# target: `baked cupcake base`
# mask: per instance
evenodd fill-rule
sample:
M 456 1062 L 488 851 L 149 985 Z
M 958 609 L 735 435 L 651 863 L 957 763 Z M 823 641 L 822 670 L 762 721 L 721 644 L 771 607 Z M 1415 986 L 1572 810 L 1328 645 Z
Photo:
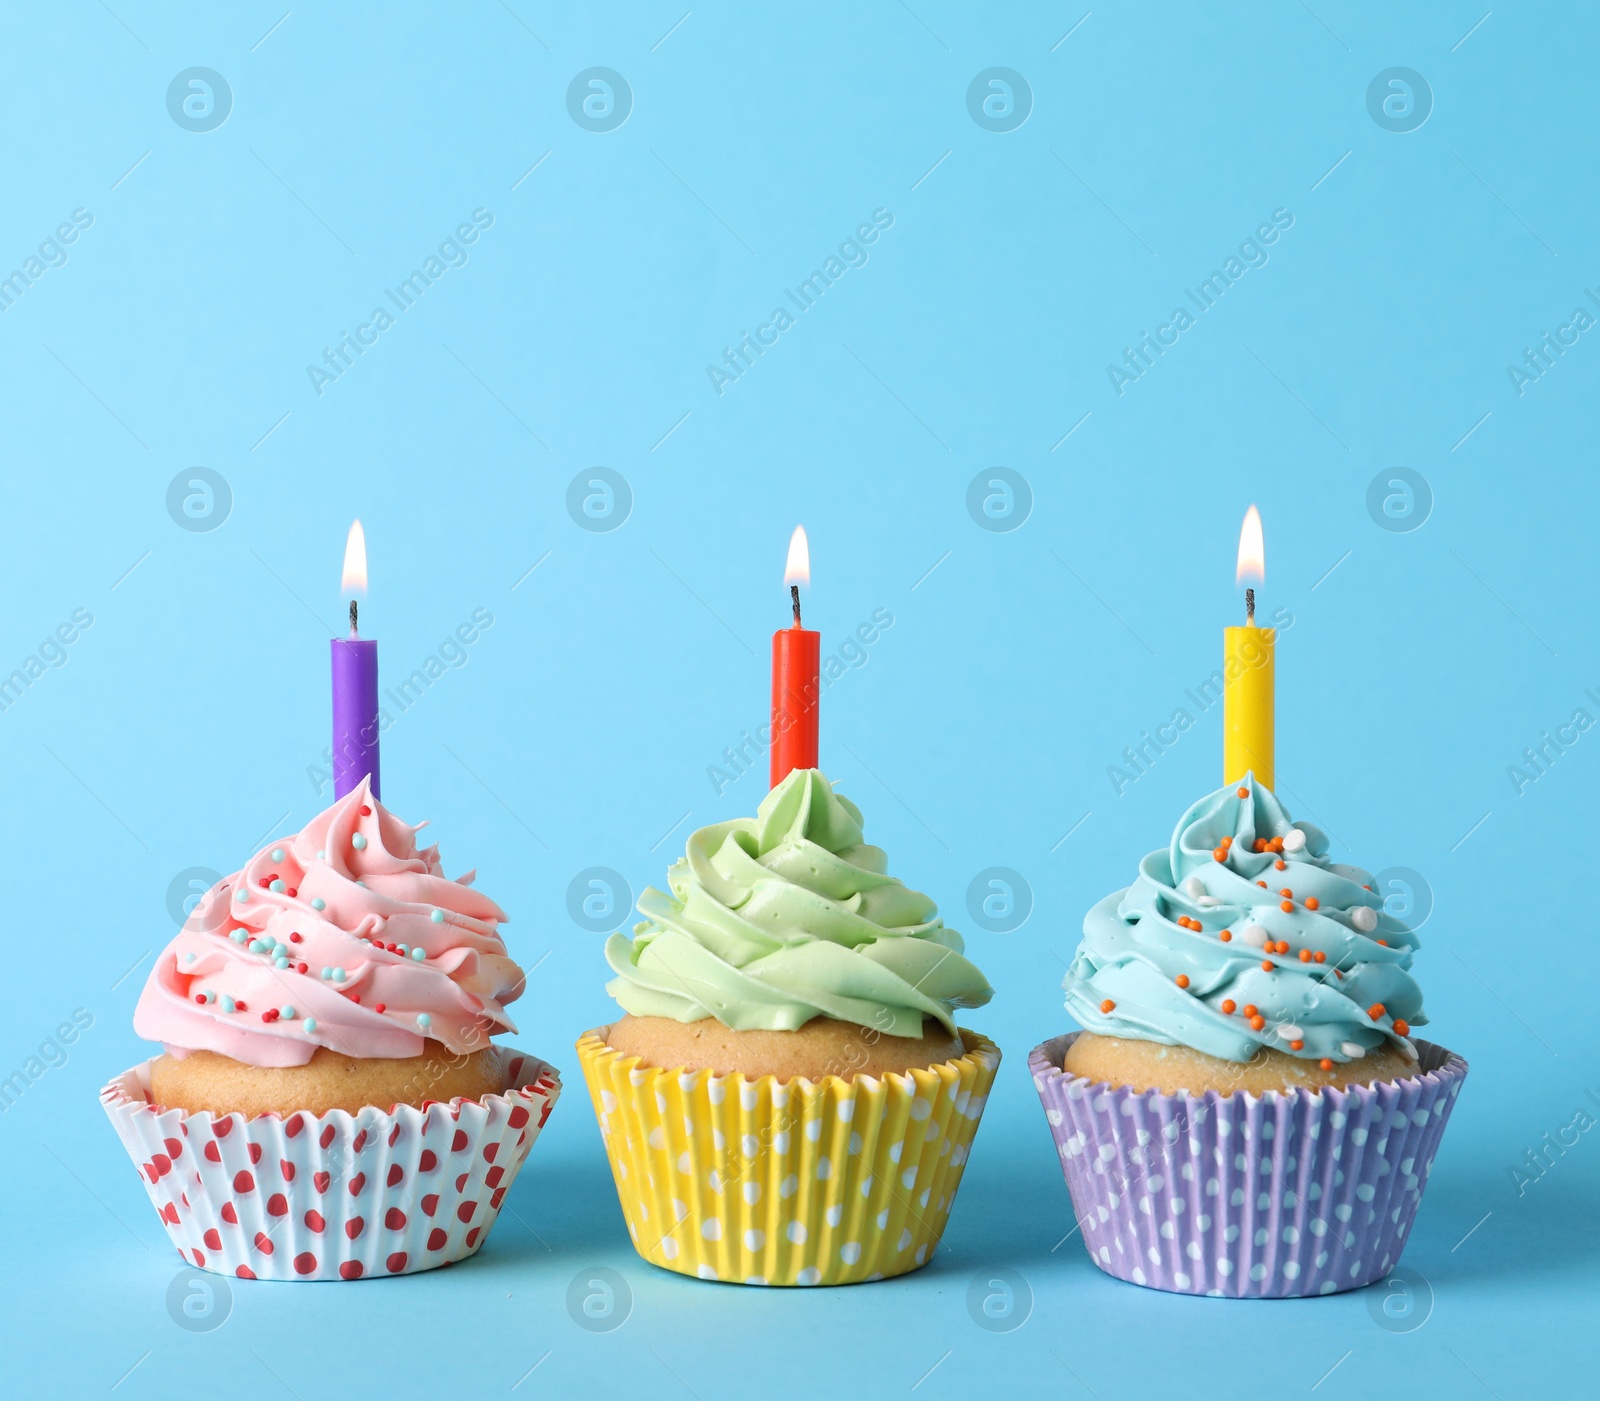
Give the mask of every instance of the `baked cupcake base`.
M 476 1099 L 315 1114 L 216 1115 L 161 1107 L 150 1101 L 151 1061 L 118 1076 L 101 1093 L 101 1102 L 141 1176 L 172 1242 L 186 1260 L 203 1269 L 247 1279 L 348 1280 L 431 1269 L 464 1259 L 482 1246 L 507 1192 L 561 1092 L 559 1072 L 539 1059 L 501 1049 L 508 1090 Z
M 1051 1127 L 1086 1248 L 1101 1270 L 1132 1283 L 1174 1292 L 1246 1298 L 1302 1297 L 1359 1288 L 1381 1278 L 1398 1262 L 1448 1118 L 1468 1069 L 1462 1057 L 1418 1039 L 1418 1073 L 1399 1080 L 1286 1092 L 1174 1094 L 1109 1087 L 1062 1071 L 1076 1033 L 1045 1042 L 1030 1053 L 1029 1066 Z
M 421 1055 L 405 1058 L 357 1058 L 319 1046 L 305 1065 L 289 1067 L 254 1067 L 210 1051 L 193 1051 L 178 1059 L 167 1053 L 150 1062 L 151 1101 L 163 1107 L 218 1114 L 239 1113 L 248 1118 L 267 1113 L 320 1115 L 339 1108 L 355 1115 L 367 1106 L 421 1105 L 431 1100 L 478 1099 L 507 1089 L 506 1070 L 498 1047 L 456 1055 L 437 1041 L 427 1040 Z
M 1076 1036 L 1065 1054 L 1064 1072 L 1100 1084 L 1137 1091 L 1155 1090 L 1165 1094 L 1215 1091 L 1220 1094 L 1283 1092 L 1299 1089 L 1315 1092 L 1328 1088 L 1402 1079 L 1418 1073 L 1420 1064 L 1389 1044 L 1358 1060 L 1334 1063 L 1325 1071 L 1318 1062 L 1273 1049 L 1261 1048 L 1250 1061 L 1239 1063 L 1223 1060 L 1185 1046 L 1107 1036 L 1085 1032 Z
M 999 1048 L 973 1032 L 962 1030 L 963 1054 L 938 1064 L 884 1075 L 779 1078 L 651 1066 L 608 1046 L 604 1026 L 581 1037 L 577 1045 L 631 1238 L 642 1259 L 702 1279 L 766 1285 L 851 1284 L 905 1273 L 924 1265 L 939 1242 L 1000 1060 Z

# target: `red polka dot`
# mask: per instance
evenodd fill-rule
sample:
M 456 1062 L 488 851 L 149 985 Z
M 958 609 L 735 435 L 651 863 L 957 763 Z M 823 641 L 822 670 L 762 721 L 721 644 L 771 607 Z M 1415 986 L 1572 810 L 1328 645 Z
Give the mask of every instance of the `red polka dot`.
M 478 1227 L 473 1227 L 467 1234 L 465 1239 L 467 1247 L 471 1248 L 476 1245 L 481 1229 Z
M 172 1163 L 165 1153 L 157 1153 L 152 1160 L 152 1164 L 158 1177 L 166 1175 L 172 1168 Z
M 491 1142 L 483 1149 L 483 1156 L 486 1161 L 493 1162 L 499 1150 L 500 1146 L 499 1142 Z
M 297 1137 L 305 1127 L 305 1121 L 302 1115 L 296 1114 L 285 1123 L 285 1132 L 287 1137 L 292 1138 Z
M 254 1236 L 254 1244 L 259 1252 L 270 1257 L 274 1252 L 273 1243 L 265 1233 L 259 1232 Z
M 223 1204 L 220 1211 L 221 1220 L 231 1225 L 238 1225 L 238 1217 L 234 1205 L 231 1201 Z
M 158 1181 L 160 1174 L 154 1164 L 147 1162 L 141 1166 L 141 1170 L 152 1184 Z
M 259 1163 L 263 1152 L 262 1145 L 255 1143 L 248 1144 L 248 1154 L 252 1165 Z
M 364 1173 L 357 1173 L 348 1185 L 351 1196 L 358 1196 L 364 1188 L 366 1181 L 366 1177 Z
M 208 1228 L 203 1235 L 203 1242 L 212 1250 L 220 1252 L 221 1248 L 220 1233 L 214 1228 Z
M 169 1202 L 161 1210 L 160 1215 L 171 1224 L 176 1226 L 180 1224 L 177 1204 Z
M 384 1220 L 385 1227 L 392 1231 L 401 1231 L 407 1226 L 407 1215 L 397 1207 L 390 1207 L 386 1213 Z
M 470 1175 L 469 1173 L 460 1173 L 455 1180 L 455 1189 L 458 1193 L 464 1191 L 465 1187 Z
M 470 1221 L 477 1208 L 478 1203 L 474 1201 L 462 1202 L 458 1207 L 456 1214 L 461 1222 L 466 1223 Z
M 342 1262 L 339 1268 L 340 1277 L 347 1280 L 359 1279 L 363 1273 L 363 1265 L 358 1261 Z
M 252 1280 L 257 1278 L 254 1272 L 247 1266 L 241 1264 L 236 1267 L 235 1273 L 238 1278 Z
M 320 1212 L 312 1209 L 305 1212 L 304 1221 L 308 1228 L 314 1232 L 321 1233 L 325 1228 L 326 1222 Z
M 313 1273 L 318 1267 L 318 1263 L 314 1254 L 310 1252 L 304 1252 L 294 1257 L 293 1266 L 297 1274 L 306 1275 Z
M 386 1186 L 392 1188 L 400 1184 L 404 1177 L 404 1169 L 398 1164 L 391 1164 L 386 1177 Z
M 164 1141 L 164 1146 L 169 1157 L 175 1159 L 181 1156 L 183 1149 L 183 1145 L 180 1139 L 173 1137 L 167 1137 Z
M 408 1258 L 407 1252 L 394 1252 L 387 1257 L 386 1266 L 390 1273 L 399 1273 L 405 1270 Z
M 206 1143 L 203 1150 L 204 1156 L 207 1160 L 213 1163 L 220 1163 L 221 1157 L 219 1146 L 214 1140 Z
M 529 1120 L 530 1114 L 524 1106 L 514 1106 L 511 1111 L 508 1120 L 509 1127 L 516 1129 L 522 1128 Z
M 213 1121 L 212 1132 L 217 1139 L 225 1137 L 232 1131 L 233 1123 L 231 1118 L 224 1118 Z
M 456 1152 L 464 1151 L 468 1145 L 468 1136 L 466 1132 L 458 1129 L 453 1136 L 451 1151 Z
M 205 1257 L 202 1251 L 196 1248 L 191 1251 L 192 1257 L 196 1265 L 203 1268 L 205 1264 Z
M 314 1187 L 318 1194 L 322 1194 L 327 1191 L 331 1183 L 331 1175 L 325 1171 L 314 1172 L 313 1179 Z
M 427 1242 L 427 1250 L 435 1252 L 443 1248 L 447 1240 L 447 1234 L 442 1228 L 435 1228 L 430 1232 Z
M 547 1100 L 544 1104 L 539 1117 L 539 1125 L 542 1127 L 547 1120 L 553 1108 L 553 1103 Z
M 294 1163 L 288 1160 L 280 1160 L 280 1171 L 283 1178 L 286 1182 L 294 1180 L 296 1172 L 296 1167 Z
M 288 1203 L 285 1195 L 281 1193 L 274 1193 L 268 1198 L 267 1209 L 269 1215 L 277 1217 L 285 1216 L 288 1211 Z
M 422 1152 L 419 1159 L 418 1170 L 422 1172 L 434 1171 L 438 1164 L 438 1156 L 430 1149 Z
M 400 1137 L 402 1130 L 400 1124 L 397 1123 L 392 1127 L 387 1139 L 388 1146 L 393 1147 Z
M 344 1226 L 345 1233 L 349 1239 L 353 1240 L 360 1236 L 365 1226 L 364 1218 L 357 1216 L 347 1221 Z
M 325 1126 L 319 1138 L 320 1145 L 323 1149 L 327 1149 L 332 1143 L 335 1137 L 335 1128 L 332 1124 Z
M 495 1189 L 491 1196 L 490 1203 L 491 1208 L 497 1211 L 506 1193 L 507 1189 L 502 1187 Z
M 497 1187 L 504 1176 L 506 1170 L 502 1167 L 497 1166 L 490 1169 L 485 1176 L 485 1184 L 492 1189 Z
M 367 1141 L 368 1136 L 367 1131 L 364 1129 L 357 1133 L 352 1145 L 352 1151 L 358 1154 L 362 1151 Z
M 241 1170 L 234 1176 L 233 1185 L 236 1192 L 247 1193 L 254 1190 L 255 1182 L 252 1174 L 246 1170 Z
M 430 1218 L 434 1216 L 437 1210 L 440 1199 L 439 1194 L 427 1194 L 421 1200 L 421 1206 L 424 1213 Z

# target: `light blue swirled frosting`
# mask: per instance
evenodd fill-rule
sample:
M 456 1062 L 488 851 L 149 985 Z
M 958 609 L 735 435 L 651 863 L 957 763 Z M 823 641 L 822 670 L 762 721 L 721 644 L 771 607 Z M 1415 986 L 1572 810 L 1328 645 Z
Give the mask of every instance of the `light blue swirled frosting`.
M 1169 847 L 1144 857 L 1134 884 L 1101 900 L 1086 915 L 1083 940 L 1064 980 L 1067 1011 L 1093 1033 L 1185 1046 L 1234 1063 L 1248 1061 L 1262 1046 L 1313 1060 L 1351 1061 L 1389 1041 L 1415 1051 L 1393 1023 L 1423 1024 L 1421 991 L 1409 972 L 1418 937 L 1385 912 L 1366 870 L 1329 861 L 1327 837 L 1311 823 L 1293 823 L 1275 795 L 1249 776 L 1196 802 L 1178 822 Z M 1286 838 L 1282 853 L 1254 851 L 1256 840 Z M 1255 1031 L 1242 1011 L 1252 1004 L 1265 1024 Z M 1325 962 L 1301 961 L 1300 950 L 1323 953 Z M 1233 838 L 1224 861 L 1215 858 L 1224 837 Z M 1288 942 L 1287 953 L 1267 953 L 1267 943 Z M 1292 891 L 1292 910 L 1282 909 L 1285 888 Z
M 628 1013 L 692 1022 L 712 1016 L 733 1030 L 795 1030 L 818 1016 L 865 1026 L 895 1037 L 921 1037 L 928 1016 L 954 1034 L 953 1009 L 981 1006 L 993 993 L 981 972 L 964 955 L 962 937 L 937 919 L 935 902 L 889 875 L 884 851 L 863 841 L 861 812 L 816 769 L 796 770 L 765 796 L 756 815 L 695 830 L 668 876 L 670 893 L 649 887 L 636 903 L 645 920 L 635 926 L 633 938 L 613 934 L 604 955 L 616 975 L 606 989 Z

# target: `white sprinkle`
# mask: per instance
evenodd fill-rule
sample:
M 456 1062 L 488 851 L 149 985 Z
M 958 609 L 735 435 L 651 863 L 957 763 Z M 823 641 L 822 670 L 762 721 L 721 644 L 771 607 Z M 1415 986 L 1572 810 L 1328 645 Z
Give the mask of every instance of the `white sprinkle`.
M 1277 1032 L 1281 1039 L 1288 1041 L 1303 1039 L 1304 1033 L 1301 1028 L 1291 1023 L 1284 1023 L 1278 1027 Z
M 1306 836 L 1303 830 L 1294 827 L 1283 837 L 1283 849 L 1287 852 L 1294 852 L 1302 850 L 1306 844 Z
M 1180 891 L 1192 899 L 1196 899 L 1206 893 L 1204 884 L 1198 876 L 1191 876 L 1181 884 Z
M 1344 1041 L 1340 1047 L 1341 1053 L 1351 1059 L 1360 1059 L 1366 1055 L 1366 1049 L 1361 1045 L 1352 1041 Z
M 1256 948 L 1263 948 L 1267 940 L 1267 933 L 1262 927 L 1255 925 L 1248 925 L 1240 931 L 1239 936 L 1242 942 Z
M 1351 922 L 1356 929 L 1365 933 L 1370 933 L 1377 927 L 1378 919 L 1376 910 L 1365 906 L 1359 906 L 1352 911 Z

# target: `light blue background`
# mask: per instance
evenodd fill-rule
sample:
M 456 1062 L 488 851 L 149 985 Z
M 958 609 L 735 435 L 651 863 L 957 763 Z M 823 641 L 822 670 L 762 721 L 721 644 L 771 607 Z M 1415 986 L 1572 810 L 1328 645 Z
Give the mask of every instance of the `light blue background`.
M 0 719 L 8 931 L 0 1079 L 78 1006 L 95 1025 L 0 1121 L 7 1374 L 44 1395 L 168 1396 L 211 1384 L 238 1398 L 645 1389 L 651 1395 L 968 1395 L 981 1388 L 1062 1395 L 1534 1395 L 1590 1366 L 1600 1135 L 1586 1135 L 1519 1197 L 1510 1168 L 1600 1087 L 1589 915 L 1599 737 L 1582 739 L 1519 795 L 1505 770 L 1600 687 L 1595 614 L 1593 431 L 1600 335 L 1590 333 L 1519 397 L 1505 369 L 1600 282 L 1591 14 L 1450 0 L 1403 15 L 1340 0 L 1199 10 L 1084 1 L 987 16 L 943 0 L 858 7 L 662 5 L 463 4 L 435 9 L 225 6 L 74 3 L 9 11 L 0 266 L 15 268 L 77 207 L 95 222 L 0 318 L 5 550 L 0 576 L 0 674 L 82 606 L 96 621 Z M 1288 803 L 1332 831 L 1340 859 L 1423 872 L 1435 900 L 1418 965 L 1436 1035 L 1473 1066 L 1403 1263 L 1432 1282 L 1432 1316 L 1406 1333 L 1380 1328 L 1365 1294 L 1267 1305 L 1164 1297 L 1101 1276 L 1068 1232 L 1070 1205 L 1024 1062 L 1030 1046 L 1068 1028 L 1057 985 L 1086 910 L 1218 779 L 1219 716 L 1208 714 L 1119 798 L 1105 770 L 1219 664 L 1240 515 L 1256 500 L 1267 523 L 1266 606 L 1294 613 L 1279 647 L 1279 770 Z M 228 1322 L 205 1336 L 174 1327 L 164 1301 L 178 1263 L 94 1096 L 144 1053 L 129 1023 L 180 869 L 228 869 L 324 805 L 308 772 L 328 741 L 327 655 L 345 527 L 360 514 L 373 552 L 369 625 L 392 685 L 480 606 L 495 623 L 385 738 L 385 797 L 513 913 L 509 943 L 533 973 L 516 1042 L 565 1068 L 568 1090 L 480 1257 L 446 1272 L 354 1286 L 238 1286 Z M 825 699 L 823 759 L 901 875 L 935 895 L 998 991 L 970 1020 L 1007 1054 L 943 1249 L 922 1273 L 858 1290 L 806 1293 L 713 1287 L 651 1270 L 630 1252 L 571 1044 L 608 1015 L 600 941 L 568 916 L 567 884 L 590 865 L 657 882 L 689 828 L 753 809 L 760 773 L 716 794 L 706 768 L 763 716 L 784 546 L 796 521 L 810 528 L 817 577 L 806 615 L 831 649 L 880 606 L 895 624 Z M 305 370 L 478 207 L 495 217 L 469 256 L 319 397 Z M 879 207 L 894 227 L 720 398 L 704 369 Z M 1122 397 L 1105 369 L 1280 207 L 1294 227 Z M 971 876 L 998 864 L 1024 873 L 1035 905 L 1020 931 L 985 934 L 965 909 Z M 625 1326 L 594 1336 L 567 1315 L 567 1284 L 594 1263 L 622 1271 L 635 1297 Z M 1022 72 L 1034 93 L 1027 123 L 996 135 L 968 117 L 967 84 L 994 64 Z M 594 64 L 624 73 L 634 98 L 626 124 L 596 135 L 568 116 L 568 82 Z M 968 1318 L 968 1281 L 1002 1264 L 1030 1282 L 1032 1318 L 1000 1336 Z M 1394 134 L 1368 115 L 1368 83 L 1394 65 L 1422 72 L 1434 94 L 1425 125 Z M 233 105 L 223 126 L 194 134 L 167 115 L 171 78 L 197 64 L 225 75 Z M 581 531 L 566 510 L 568 482 L 602 464 L 629 482 L 632 512 L 617 530 Z M 1409 533 L 1380 530 L 1365 505 L 1370 480 L 1403 465 L 1430 483 L 1431 517 Z M 969 481 L 999 465 L 1027 479 L 1032 512 L 1017 530 L 981 531 L 965 507 Z M 181 531 L 165 509 L 169 481 L 201 465 L 227 480 L 231 513 L 214 531 Z

